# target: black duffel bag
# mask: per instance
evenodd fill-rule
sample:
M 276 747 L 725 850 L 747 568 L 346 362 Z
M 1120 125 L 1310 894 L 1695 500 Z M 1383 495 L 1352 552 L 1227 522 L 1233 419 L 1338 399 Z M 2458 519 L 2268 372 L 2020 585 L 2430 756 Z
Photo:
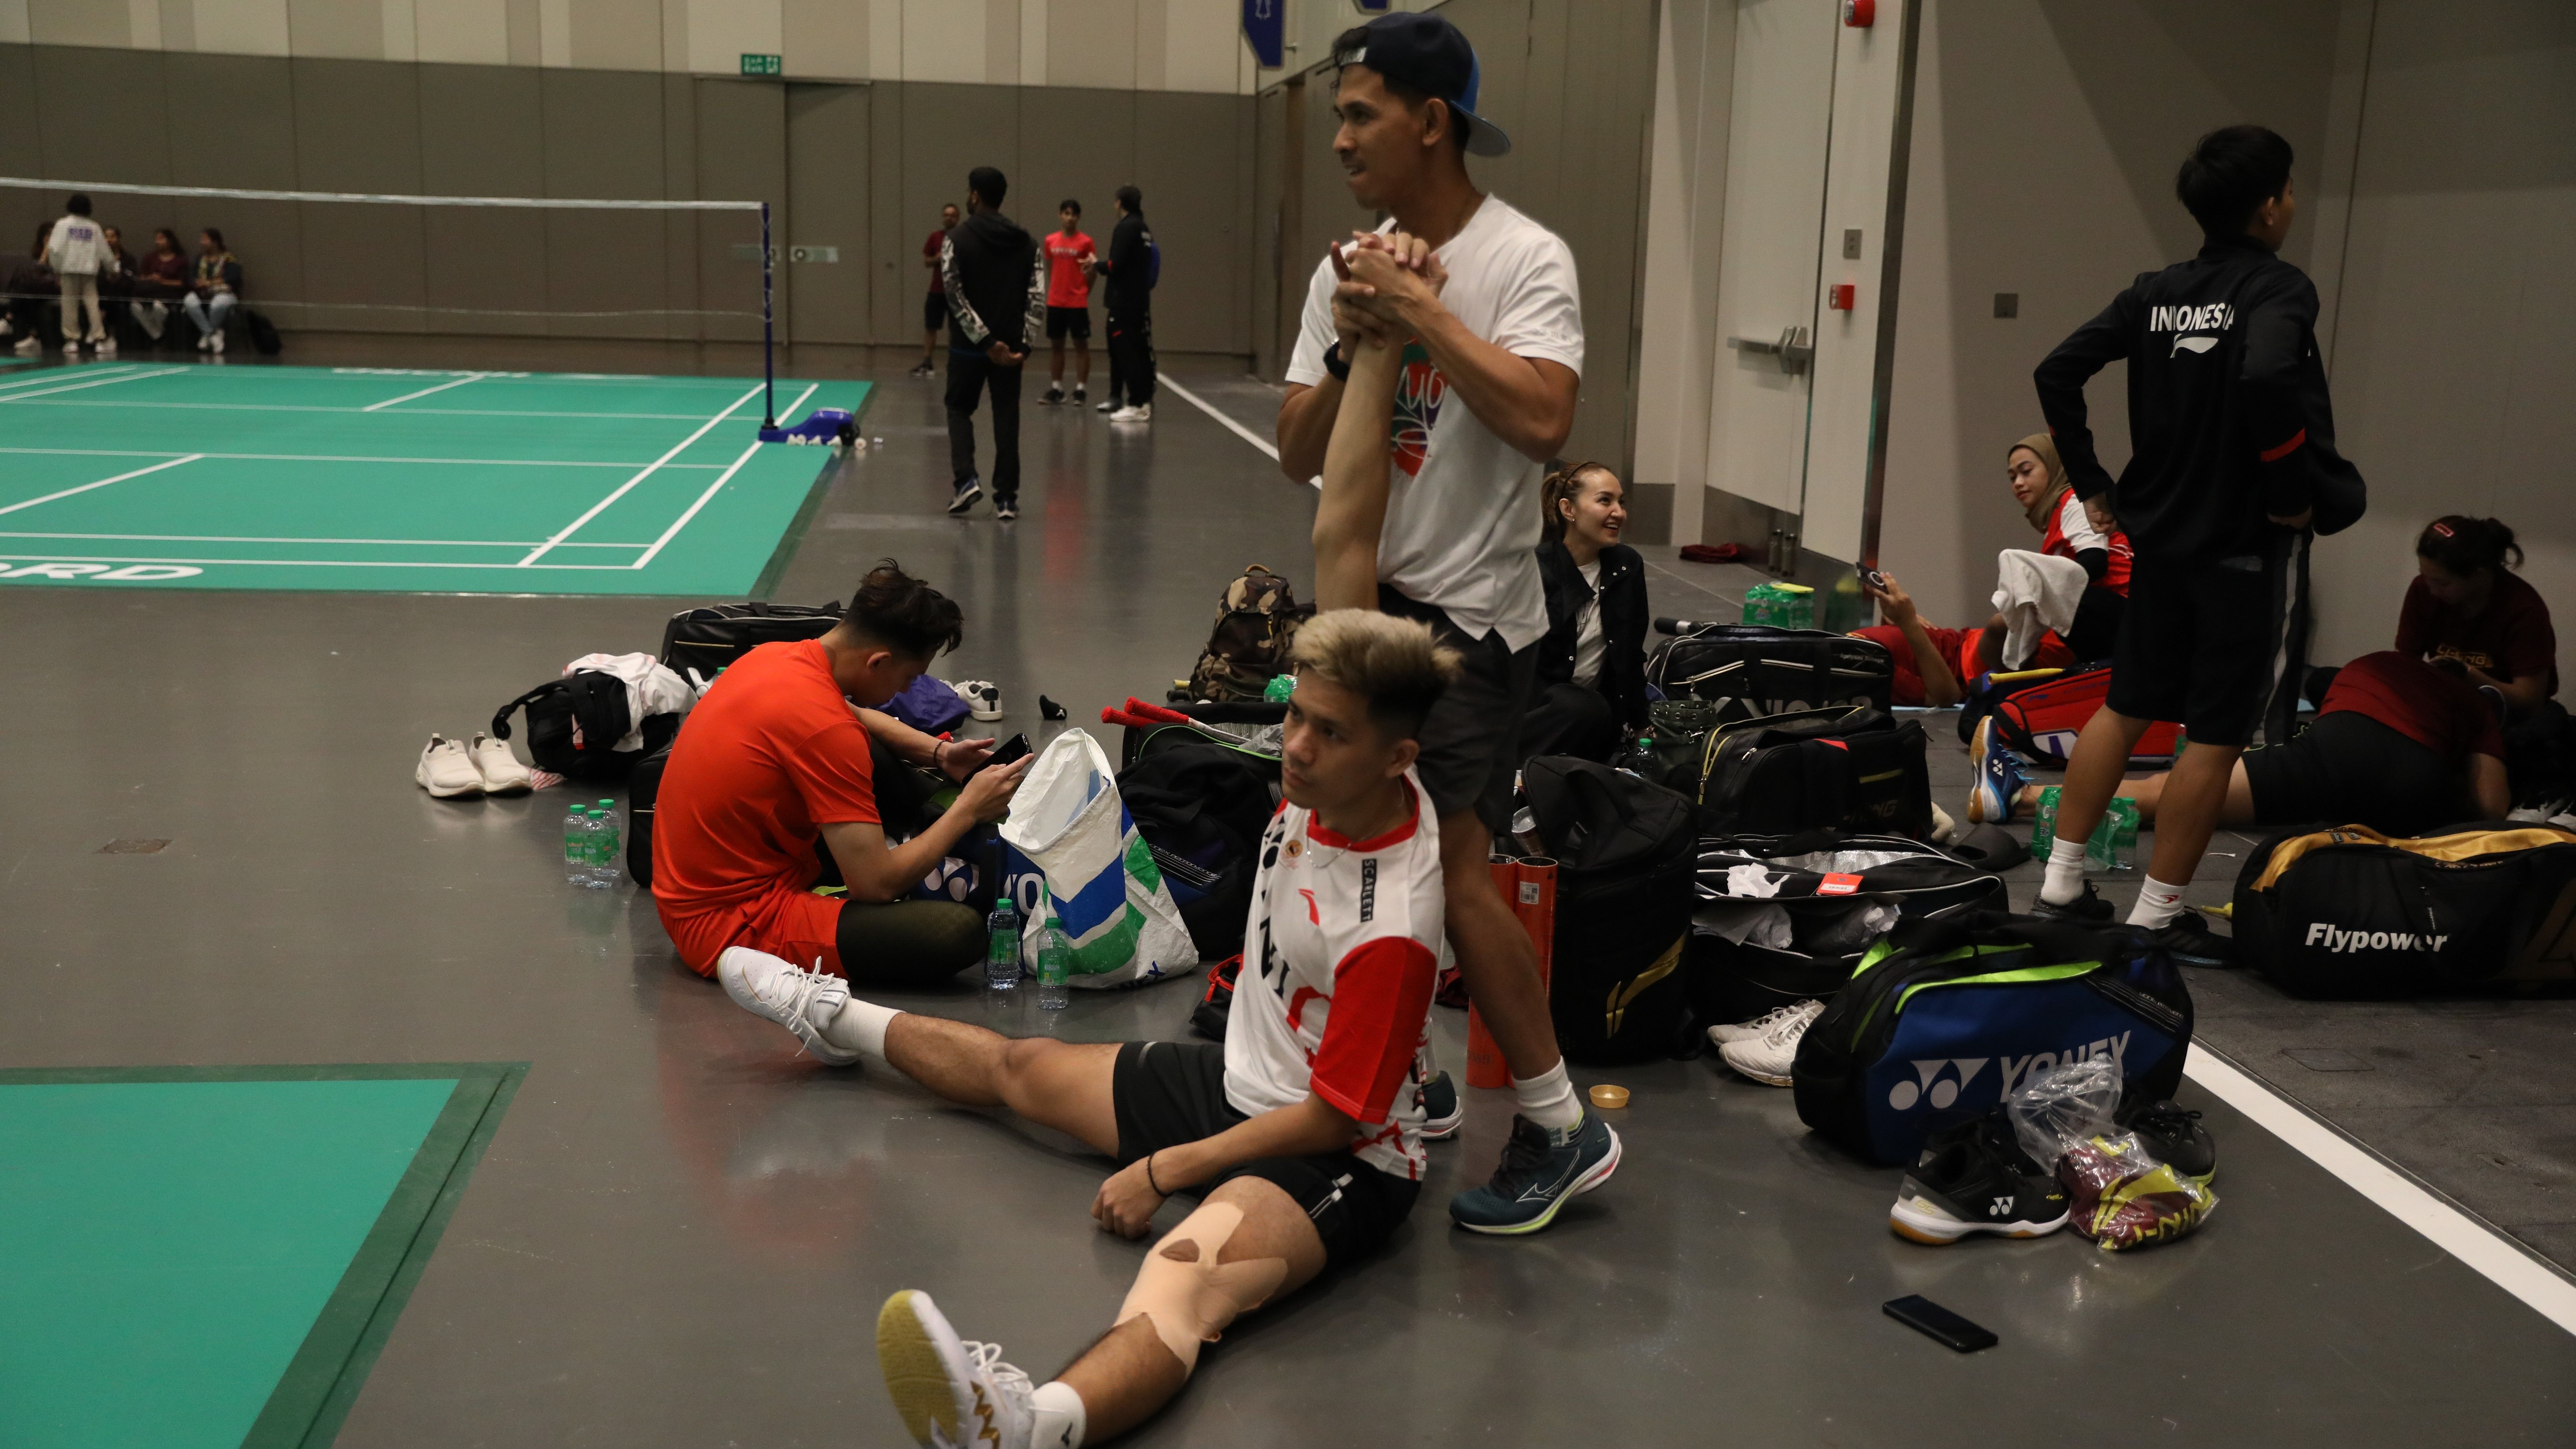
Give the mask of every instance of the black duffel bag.
M 1262 774 L 1235 750 L 1215 743 L 1186 743 L 1148 753 L 1116 776 L 1119 795 L 1173 896 L 1202 960 L 1216 961 L 1241 954 L 1260 842 L 1276 807 Z
M 835 627 L 843 612 L 837 601 L 816 608 L 753 601 L 687 608 L 671 616 L 663 637 L 659 662 L 681 676 L 694 689 L 702 692 L 721 671 L 762 643 L 818 638 Z
M 672 744 L 667 743 L 635 764 L 627 779 L 627 833 L 625 845 L 627 873 L 640 886 L 650 888 L 652 873 L 652 841 L 660 786 L 671 755 Z
M 2576 978 L 2576 833 L 2554 826 L 2509 821 L 2464 825 L 2433 836 L 2395 840 L 2363 825 L 2297 829 L 2272 836 L 2248 855 L 2235 886 L 2232 919 L 2236 964 L 2258 970 L 2283 989 L 2306 997 L 2354 999 L 2562 983 Z
M 1888 709 L 1892 698 L 1894 663 L 1888 651 L 1874 641 L 1832 632 L 1724 624 L 1700 626 L 1658 645 L 1646 665 L 1646 680 L 1668 698 L 1690 697 L 1718 702 L 1724 723 L 1841 704 Z
M 1714 743 L 1701 794 L 1703 820 L 1710 835 L 1791 834 L 1817 829 L 1926 838 L 1933 829 L 1925 734 L 1918 720 L 1899 721 L 1881 709 L 1855 708 L 1837 714 L 1821 710 L 1739 726 Z
M 593 670 L 581 670 L 540 685 L 500 707 L 491 721 L 490 733 L 503 742 L 513 738 L 510 715 L 525 708 L 529 757 L 534 767 L 587 783 L 623 781 L 639 761 L 669 746 L 685 717 L 679 713 L 649 714 L 640 726 L 641 748 L 617 750 L 614 744 L 638 728 L 631 719 L 627 682 L 614 674 Z
M 1692 1029 L 1680 963 L 1690 930 L 1697 831 L 1693 806 L 1679 794 L 1599 763 L 1566 756 L 1540 756 L 1522 767 L 1523 788 L 1543 844 L 1557 863 L 1551 1006 L 1559 1047 L 1570 1060 L 1591 1064 L 1634 1062 L 1688 1051 Z
M 1897 836 L 1813 832 L 1792 836 L 1740 836 L 1703 839 L 1697 850 L 1697 903 L 1684 970 L 1693 1011 L 1703 1024 L 1740 1023 L 1804 1000 L 1829 999 L 1855 974 L 1864 953 L 1882 936 L 1904 922 L 1943 920 L 1966 911 L 2006 909 L 2006 886 L 2000 878 L 1920 842 Z

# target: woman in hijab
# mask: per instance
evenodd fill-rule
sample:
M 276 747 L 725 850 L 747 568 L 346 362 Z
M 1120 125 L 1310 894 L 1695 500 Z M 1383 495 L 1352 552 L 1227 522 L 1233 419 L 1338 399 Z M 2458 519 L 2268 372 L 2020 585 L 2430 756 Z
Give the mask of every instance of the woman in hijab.
M 2095 526 L 2071 488 L 2051 435 L 2040 433 L 2023 438 L 2007 449 L 2007 480 L 2030 525 L 2042 534 L 2041 553 L 2073 560 L 2083 568 L 2089 581 L 2065 640 L 2078 662 L 2110 659 L 2128 589 L 2133 555 L 2125 533 L 2115 528 L 2106 533 Z

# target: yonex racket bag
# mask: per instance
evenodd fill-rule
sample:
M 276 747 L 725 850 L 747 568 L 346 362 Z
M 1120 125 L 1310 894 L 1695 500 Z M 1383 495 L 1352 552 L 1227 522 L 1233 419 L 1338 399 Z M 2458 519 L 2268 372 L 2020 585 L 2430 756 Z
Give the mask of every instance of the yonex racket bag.
M 1692 697 L 1718 703 L 1722 721 L 1738 721 L 1837 704 L 1864 705 L 1883 710 L 1891 705 L 1894 663 L 1886 650 L 1873 641 L 1830 632 L 1741 625 L 1707 625 L 1659 644 L 1647 662 L 1646 680 L 1668 698 Z
M 837 625 L 843 612 L 837 602 L 814 608 L 753 601 L 695 607 L 674 613 L 666 625 L 659 660 L 701 692 L 726 667 L 762 643 L 818 638 Z
M 1988 1110 L 2015 1087 L 2066 1062 L 2105 1057 L 2151 1098 L 2170 1097 L 2179 1083 L 2193 1018 L 2191 999 L 2177 967 L 2141 933 L 1974 911 L 1961 917 L 1903 924 L 1864 954 L 1859 969 L 1801 1037 L 1792 1070 L 1796 1109 L 1809 1128 L 1863 1159 L 1889 1167 L 1912 1163 L 1932 1130 Z
M 1214 743 L 1195 743 L 1149 753 L 1117 775 L 1116 783 L 1127 810 L 1170 891 L 1202 960 L 1213 961 L 1242 953 L 1257 855 L 1275 804 L 1263 776 L 1231 749 Z
M 1601 764 L 1566 756 L 1540 756 L 1523 766 L 1523 789 L 1546 851 L 1557 863 L 1550 1004 L 1558 1041 L 1565 1056 L 1578 1063 L 1609 1064 L 1667 1057 L 1686 1047 L 1692 1030 L 1681 963 L 1691 925 L 1696 829 L 1691 803 L 1672 791 Z
M 2070 757 L 2080 730 L 2105 705 L 2112 670 L 2108 663 L 2080 667 L 2014 691 L 1994 701 L 1991 710 L 2002 738 L 2012 749 L 2036 761 L 2062 763 Z M 2170 722 L 2150 723 L 2131 753 L 2136 756 L 2171 756 L 2178 727 Z
M 2563 982 L 2576 978 L 2576 833 L 2549 825 L 2500 822 L 2459 827 L 2441 835 L 2399 840 L 2358 824 L 2275 834 L 2247 857 L 2236 884 L 2232 922 L 2237 959 L 2295 995 L 2323 998 L 2369 998 Z
M 1821 829 L 1924 837 L 1932 828 L 1925 732 L 1918 720 L 1898 721 L 1880 708 L 1852 708 L 1838 713 L 1822 710 L 1752 722 L 1714 737 L 1699 800 L 1709 834 L 1789 834 Z

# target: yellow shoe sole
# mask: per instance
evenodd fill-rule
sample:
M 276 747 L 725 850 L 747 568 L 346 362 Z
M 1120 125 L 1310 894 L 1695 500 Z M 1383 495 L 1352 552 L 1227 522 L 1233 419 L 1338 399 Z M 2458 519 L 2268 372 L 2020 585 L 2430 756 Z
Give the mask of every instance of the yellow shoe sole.
M 919 1446 L 963 1443 L 952 1377 L 937 1334 L 924 1319 L 924 1310 L 935 1316 L 938 1310 L 917 1290 L 901 1290 L 892 1295 L 882 1307 L 877 1326 L 877 1348 L 886 1387 L 905 1426 Z

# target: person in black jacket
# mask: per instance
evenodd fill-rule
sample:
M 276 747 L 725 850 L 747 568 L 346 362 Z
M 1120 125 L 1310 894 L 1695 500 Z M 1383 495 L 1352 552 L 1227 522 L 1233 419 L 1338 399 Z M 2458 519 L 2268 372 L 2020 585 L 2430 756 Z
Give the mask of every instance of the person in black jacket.
M 1549 473 L 1541 487 L 1543 540 L 1536 548 L 1550 625 L 1538 648 L 1538 695 L 1521 728 L 1524 755 L 1561 754 L 1606 761 L 1619 745 L 1621 727 L 1642 729 L 1647 721 L 1644 674 L 1644 644 L 1649 610 L 1640 555 L 1618 540 L 1626 521 L 1622 481 L 1602 464 L 1585 462 Z
M 1150 302 L 1154 281 L 1152 265 L 1153 237 L 1141 211 L 1141 190 L 1128 184 L 1115 191 L 1117 219 L 1106 259 L 1098 265 L 1105 277 L 1106 325 L 1110 367 L 1108 394 L 1097 409 L 1119 422 L 1149 422 L 1156 378 L 1151 333 Z
M 2217 823 L 2236 758 L 2258 735 L 2280 744 L 2296 698 L 2308 531 L 2321 502 L 2337 513 L 2358 496 L 2358 474 L 2335 453 L 2325 378 L 2313 336 L 2319 301 L 2309 278 L 2277 255 L 2296 214 L 2290 144 L 2262 126 L 2231 126 L 2205 136 L 2178 172 L 2177 195 L 2203 227 L 2207 241 L 2195 258 L 2140 277 L 2036 369 L 2037 394 L 2073 488 L 2100 532 L 2123 526 L 2136 554 L 2106 704 L 2083 729 L 2069 763 L 2038 913 L 2064 918 L 2106 920 L 2111 909 L 2082 878 L 2084 846 L 2121 779 L 2129 753 L 2152 720 L 2181 721 L 2191 742 L 2164 789 L 2152 862 L 2130 918 L 2186 964 L 2224 965 L 2228 949 L 2180 900 Z M 2082 392 L 2087 379 L 2113 360 L 2125 360 L 2133 455 L 2116 486 L 2096 456 Z M 1980 775 L 2006 768 L 1990 727 L 1981 727 Z
M 968 176 L 968 217 L 942 242 L 940 263 L 950 320 L 949 376 L 945 394 L 954 481 L 950 515 L 964 515 L 984 491 L 976 472 L 972 417 L 980 394 L 989 387 L 992 397 L 995 456 L 992 486 L 996 516 L 1005 522 L 1017 518 L 1019 396 L 1023 365 L 1045 327 L 1047 266 L 1037 240 L 998 210 L 1008 188 L 1003 172 L 989 166 L 975 168 Z

